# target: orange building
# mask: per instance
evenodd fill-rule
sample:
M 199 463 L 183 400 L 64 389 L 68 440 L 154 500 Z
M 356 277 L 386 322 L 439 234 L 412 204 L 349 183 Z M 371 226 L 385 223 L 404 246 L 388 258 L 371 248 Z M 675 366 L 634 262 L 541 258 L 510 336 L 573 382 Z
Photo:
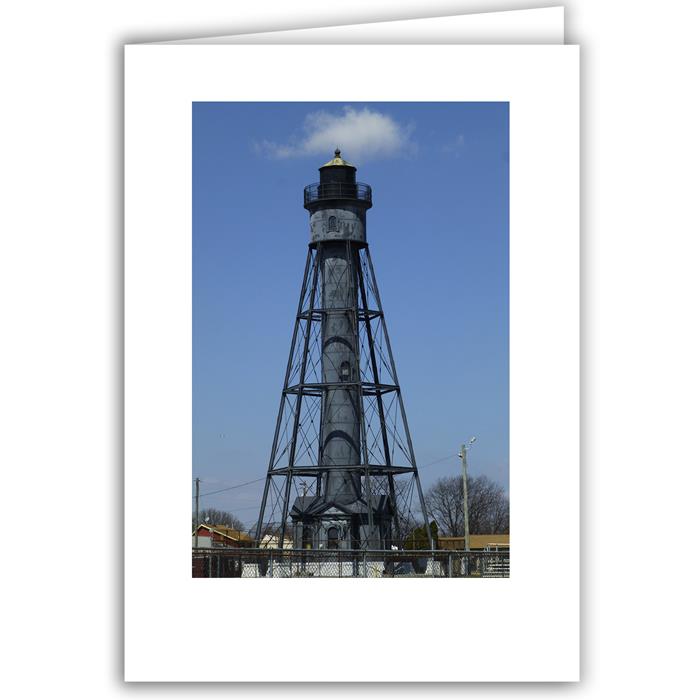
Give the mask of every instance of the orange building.
M 509 534 L 470 534 L 470 550 L 479 551 L 509 551 Z M 455 550 L 464 550 L 464 536 L 460 537 L 452 537 L 438 536 L 438 549 Z

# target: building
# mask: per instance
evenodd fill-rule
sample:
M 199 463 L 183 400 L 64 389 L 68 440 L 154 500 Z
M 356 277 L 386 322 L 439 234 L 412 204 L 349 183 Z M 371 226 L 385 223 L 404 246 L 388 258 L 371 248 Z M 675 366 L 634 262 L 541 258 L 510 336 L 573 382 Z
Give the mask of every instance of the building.
M 471 551 L 509 551 L 509 534 L 470 534 L 469 541 Z M 458 537 L 439 536 L 438 541 L 438 549 L 453 550 L 464 550 L 464 536 Z
M 279 539 L 279 535 L 275 533 L 272 533 L 262 536 L 259 544 L 259 548 L 269 549 L 270 548 L 280 548 Z M 281 547 L 283 549 L 292 549 L 294 545 L 292 538 L 288 537 L 284 537 Z
M 246 533 L 242 531 L 218 525 L 214 525 L 200 524 L 198 530 L 192 533 L 192 546 L 203 548 L 215 548 L 219 547 L 230 548 L 245 548 L 254 546 L 254 540 Z

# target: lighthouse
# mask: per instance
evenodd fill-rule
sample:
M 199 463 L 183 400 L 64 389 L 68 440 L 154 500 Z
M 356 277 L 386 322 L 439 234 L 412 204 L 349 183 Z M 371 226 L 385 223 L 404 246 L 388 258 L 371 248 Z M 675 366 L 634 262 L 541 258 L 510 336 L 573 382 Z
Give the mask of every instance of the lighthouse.
M 256 543 L 307 550 L 386 550 L 402 546 L 406 532 L 423 525 L 431 547 L 426 509 L 394 360 L 367 240 L 367 213 L 373 204 L 371 187 L 356 180 L 356 169 L 336 150 L 333 158 L 319 168 L 319 181 L 305 187 L 303 204 L 310 214 L 310 240 L 274 436 L 256 530 Z

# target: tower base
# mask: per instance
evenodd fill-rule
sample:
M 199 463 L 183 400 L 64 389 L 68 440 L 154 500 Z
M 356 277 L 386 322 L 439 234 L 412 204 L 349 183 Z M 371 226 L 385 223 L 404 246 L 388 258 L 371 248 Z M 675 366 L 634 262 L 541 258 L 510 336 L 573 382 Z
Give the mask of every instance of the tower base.
M 348 504 L 325 500 L 322 496 L 301 496 L 296 498 L 290 513 L 295 549 L 340 549 L 349 550 L 366 549 L 377 550 L 390 549 L 391 537 L 391 525 L 393 514 L 389 495 L 372 496 L 371 514 L 366 499 L 360 499 Z

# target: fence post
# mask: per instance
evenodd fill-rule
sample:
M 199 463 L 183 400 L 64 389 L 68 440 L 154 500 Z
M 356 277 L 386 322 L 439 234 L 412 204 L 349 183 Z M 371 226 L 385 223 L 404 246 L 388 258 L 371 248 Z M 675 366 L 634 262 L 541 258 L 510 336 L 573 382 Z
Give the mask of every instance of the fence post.
M 273 551 L 271 548 L 270 552 L 269 573 L 270 571 L 269 575 L 271 578 L 274 577 L 273 570 L 273 561 L 274 563 L 273 556 Z
M 448 554 L 448 577 L 452 578 L 452 571 L 453 565 L 452 558 L 452 554 L 450 551 Z
M 365 549 L 363 552 L 363 563 L 364 577 L 367 578 L 367 553 Z

